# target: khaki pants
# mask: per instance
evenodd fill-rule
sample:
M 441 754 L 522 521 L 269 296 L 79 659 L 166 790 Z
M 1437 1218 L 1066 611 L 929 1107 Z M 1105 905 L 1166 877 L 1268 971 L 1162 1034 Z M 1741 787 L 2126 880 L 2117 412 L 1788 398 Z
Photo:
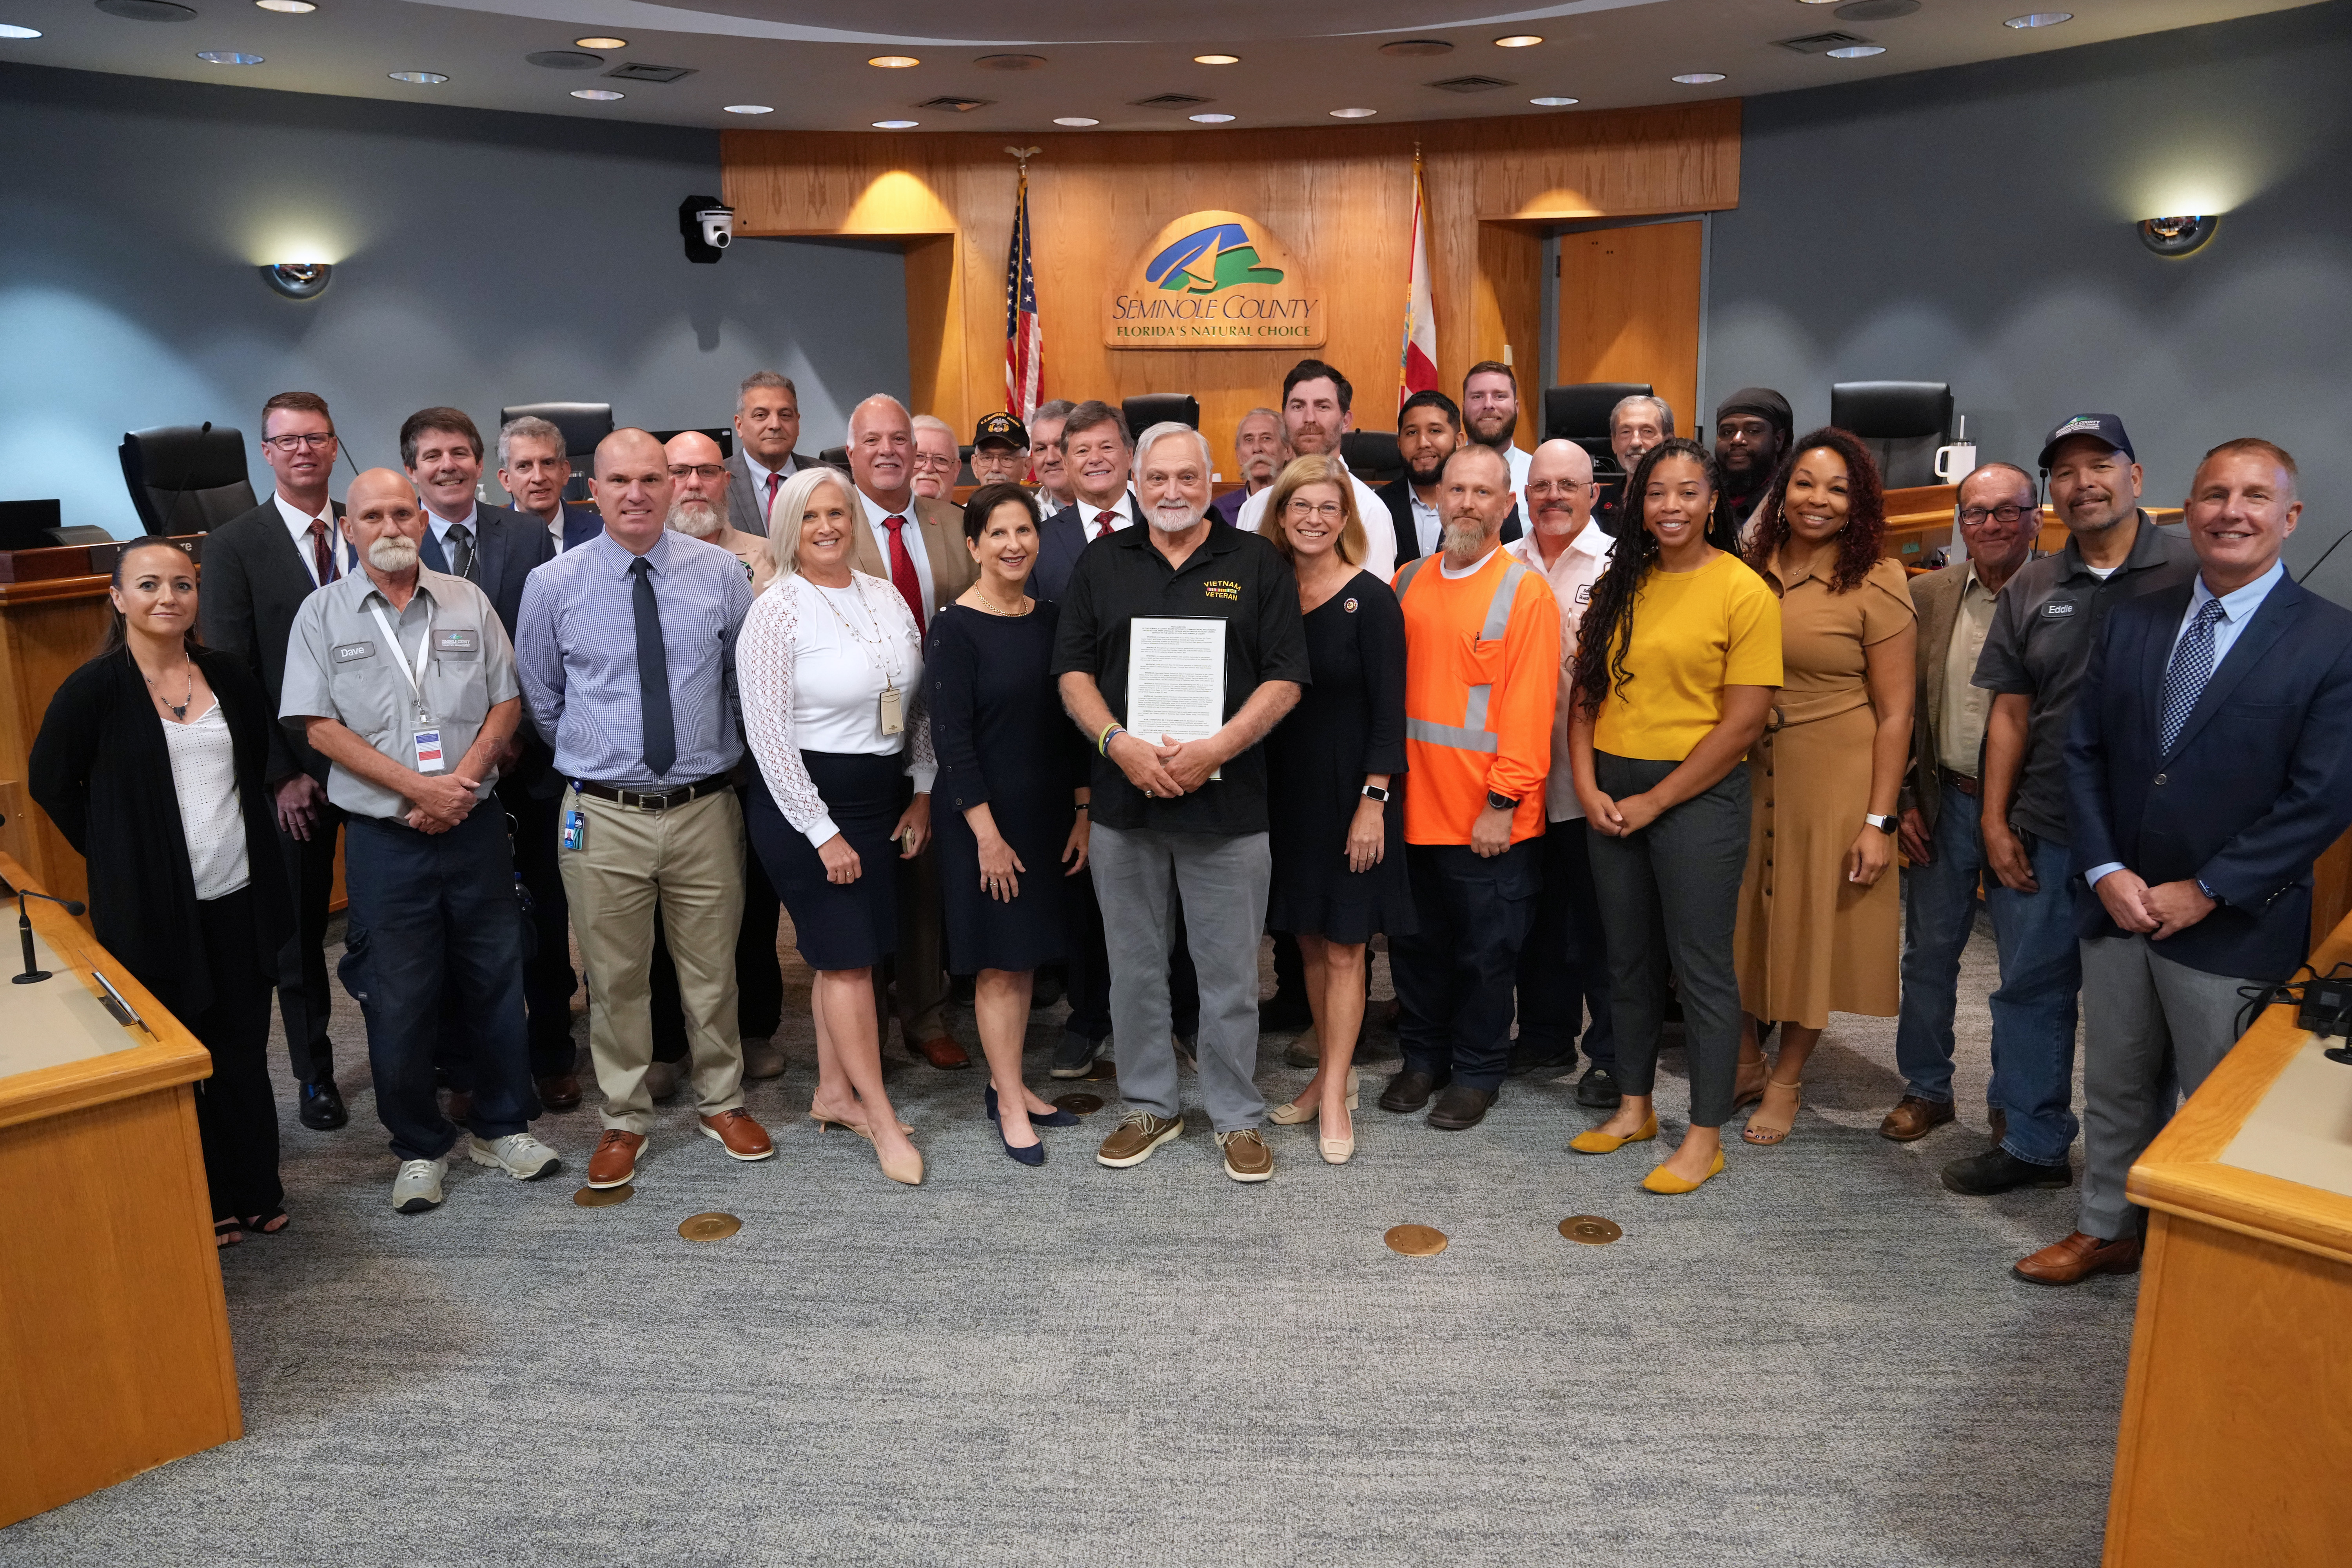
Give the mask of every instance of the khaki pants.
M 700 1114 L 708 1117 L 743 1105 L 734 952 L 743 908 L 743 825 L 740 798 L 730 790 L 664 811 L 640 810 L 566 790 L 558 824 L 573 809 L 585 814 L 585 842 L 580 849 L 558 849 L 562 879 L 591 991 L 590 1047 L 596 1079 L 607 1100 L 604 1127 L 643 1134 L 651 1127 L 653 1107 L 643 1080 L 653 1057 L 648 975 L 657 905 L 675 962 L 688 1044 L 692 1085 Z

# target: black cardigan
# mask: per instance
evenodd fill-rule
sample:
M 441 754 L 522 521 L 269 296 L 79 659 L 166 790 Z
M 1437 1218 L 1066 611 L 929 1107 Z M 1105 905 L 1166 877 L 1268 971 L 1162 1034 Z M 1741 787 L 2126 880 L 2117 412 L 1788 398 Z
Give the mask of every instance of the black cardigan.
M 166 737 L 138 668 L 127 650 L 89 661 L 66 679 L 48 705 L 29 758 L 29 793 L 88 863 L 90 917 L 98 939 L 176 1016 L 191 1025 L 215 1000 Z M 194 657 L 217 698 L 232 737 L 236 774 L 246 835 L 256 952 L 263 973 L 275 979 L 276 954 L 294 929 L 291 900 L 280 858 L 272 797 L 264 782 L 275 718 L 260 682 L 240 661 L 205 649 Z

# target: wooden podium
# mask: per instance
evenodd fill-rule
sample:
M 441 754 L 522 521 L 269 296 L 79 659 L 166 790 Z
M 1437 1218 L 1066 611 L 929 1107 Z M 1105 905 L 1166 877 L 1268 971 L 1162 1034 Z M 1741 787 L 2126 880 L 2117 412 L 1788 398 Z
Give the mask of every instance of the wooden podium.
M 2314 1568 L 2352 1561 L 2352 1066 L 2331 1061 L 2285 1005 L 2270 1008 L 2182 1109 L 2129 1173 L 2128 1194 L 2151 1211 L 2106 1534 L 2107 1568 Z M 2352 919 L 2346 920 L 2311 956 L 2319 973 L 2352 958 Z
M 191 1085 L 212 1071 L 205 1048 L 72 919 L 53 904 L 28 900 L 46 982 L 19 987 L 0 977 L 0 1527 L 58 1505 L 153 1467 L 241 1436 L 238 1393 Z M 143 1024 L 123 1025 L 108 1011 L 92 971 L 104 974 Z M 13 887 L 37 886 L 13 859 L 0 855 L 0 875 Z M 22 968 L 16 932 L 5 932 L 5 971 Z

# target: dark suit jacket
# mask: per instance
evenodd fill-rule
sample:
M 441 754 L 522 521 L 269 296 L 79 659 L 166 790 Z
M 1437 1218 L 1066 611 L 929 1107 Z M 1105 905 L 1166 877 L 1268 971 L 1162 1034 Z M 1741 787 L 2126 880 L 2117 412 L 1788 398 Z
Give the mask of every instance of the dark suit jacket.
M 208 647 L 232 656 L 255 675 L 267 695 L 273 721 L 282 691 L 283 670 L 292 623 L 304 599 L 315 589 L 310 570 L 273 499 L 212 531 L 204 544 L 199 606 L 199 637 Z M 273 785 L 301 771 L 324 785 L 330 765 L 298 732 L 273 722 L 265 779 Z M 340 552 L 343 571 L 358 568 L 348 543 Z M 335 502 L 334 516 L 341 518 L 343 508 Z
M 50 700 L 30 754 L 26 778 L 31 795 L 88 864 L 89 916 L 98 939 L 180 1019 L 192 1025 L 215 1000 L 175 786 L 166 737 L 139 670 L 126 651 L 92 659 L 68 677 Z M 247 859 L 257 985 L 275 976 L 275 957 L 295 926 L 289 879 L 281 872 L 273 800 L 264 780 L 278 735 L 277 704 L 239 656 L 208 648 L 195 656 L 230 731 Z M 286 536 L 273 506 L 268 520 Z
M 1375 491 L 1388 507 L 1397 542 L 1396 561 L 1399 566 L 1422 555 L 1417 531 L 1412 512 L 1412 500 L 1409 478 L 1401 477 Z M 1507 544 L 1517 541 L 1524 533 L 1516 500 L 1502 527 L 1498 542 Z
M 747 458 L 740 446 L 726 462 L 729 471 L 730 524 L 740 531 L 765 537 L 769 531 L 766 510 L 751 481 Z M 815 465 L 815 458 L 795 452 L 791 455 L 792 472 L 796 473 Z
M 472 581 L 488 595 L 511 643 L 515 634 L 525 578 L 533 568 L 555 556 L 554 545 L 543 520 L 530 514 L 478 501 L 476 510 L 478 531 Z M 535 796 L 551 796 L 561 784 L 553 775 L 551 751 L 534 730 L 526 708 L 516 731 L 523 754 L 501 783 L 512 781 Z M 429 524 L 419 546 L 424 564 L 436 571 L 447 571 L 447 557 Z M 567 534 L 571 526 L 571 509 L 567 508 Z
M 1037 560 L 1031 580 L 1031 591 L 1036 598 L 1057 603 L 1062 600 L 1078 556 L 1093 540 L 1081 504 L 1076 504 L 1049 515 L 1043 525 Z M 1129 507 L 1137 521 L 1134 526 L 1142 526 L 1139 502 L 1131 488 L 1128 494 Z
M 2352 614 L 2284 578 L 2273 588 L 2212 675 L 2171 750 L 2160 750 L 2162 691 L 2174 638 L 2191 599 L 2194 581 L 2121 603 L 2111 609 L 2076 696 L 2067 751 L 2074 874 L 2117 860 L 2151 884 L 2200 878 L 2222 902 L 2208 917 L 2151 948 L 2192 969 L 2262 982 L 2284 981 L 2308 950 L 2313 861 L 2352 825 Z M 2094 891 L 2076 883 L 2075 930 L 2085 940 L 2120 934 Z
M 603 521 L 600 513 L 593 507 L 566 502 L 562 505 L 562 549 L 570 550 L 588 542 L 603 531 Z M 546 530 L 546 521 L 518 509 L 510 509 L 520 521 L 538 527 L 543 535 Z

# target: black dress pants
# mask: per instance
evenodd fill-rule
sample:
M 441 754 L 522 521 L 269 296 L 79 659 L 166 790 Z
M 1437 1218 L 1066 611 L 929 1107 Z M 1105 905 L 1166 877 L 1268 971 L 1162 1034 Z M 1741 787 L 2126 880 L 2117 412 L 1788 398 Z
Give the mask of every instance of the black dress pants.
M 1582 818 L 1549 823 L 1542 845 L 1540 888 L 1528 936 L 1517 966 L 1518 1039 L 1524 1046 L 1561 1057 L 1563 1066 L 1574 1063 L 1580 1031 L 1584 1050 L 1591 1062 L 1614 1073 L 1616 1061 L 1611 998 L 1612 982 L 1591 867 L 1589 828 Z
M 519 782 L 502 780 L 497 787 L 498 797 L 512 821 L 516 870 L 531 897 L 535 947 L 525 961 L 524 980 L 530 1068 L 533 1078 L 542 1079 L 572 1072 L 578 1064 L 570 1004 L 579 981 L 571 963 L 568 902 L 560 868 L 558 830 L 562 795 L 535 799 Z
M 1517 967 L 1537 902 L 1542 841 L 1531 838 L 1514 845 L 1499 857 L 1480 858 L 1467 845 L 1408 845 L 1405 849 L 1419 931 L 1412 936 L 1391 936 L 1391 967 L 1401 1008 L 1399 1037 L 1405 1068 L 1471 1089 L 1494 1091 L 1506 1076 Z
M 332 1047 L 327 1028 L 332 1007 L 324 947 L 331 896 L 337 837 L 346 820 L 344 811 L 320 798 L 310 838 L 299 841 L 280 827 L 278 837 L 282 871 L 292 891 L 297 913 L 297 931 L 279 952 L 276 965 L 278 994 L 293 1076 L 300 1084 L 324 1084 L 333 1079 Z
M 269 1078 L 267 1053 L 274 957 L 267 961 L 255 943 L 251 891 L 242 889 L 221 899 L 200 903 L 197 939 L 202 942 L 214 994 L 211 1005 L 186 1023 L 212 1057 L 212 1076 L 193 1085 L 201 1147 L 215 1219 L 264 1216 L 282 1205 L 278 1109 Z

